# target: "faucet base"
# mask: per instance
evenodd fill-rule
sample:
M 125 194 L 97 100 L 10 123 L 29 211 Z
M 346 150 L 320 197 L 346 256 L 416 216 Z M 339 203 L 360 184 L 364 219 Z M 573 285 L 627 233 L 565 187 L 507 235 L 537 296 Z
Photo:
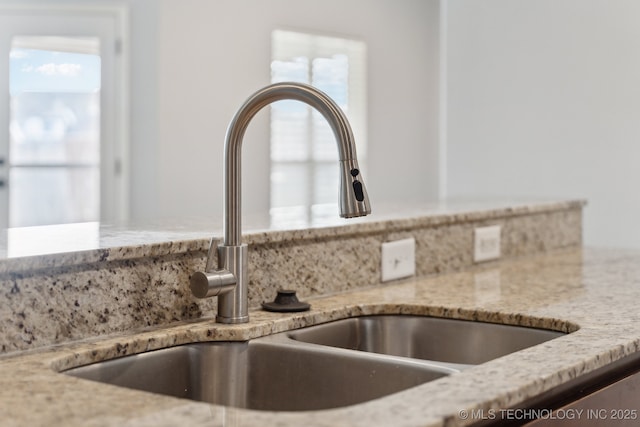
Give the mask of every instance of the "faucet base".
M 218 313 L 216 319 L 217 322 L 229 324 L 241 323 L 245 323 L 249 321 L 248 308 L 248 276 L 247 272 L 248 256 L 248 247 L 245 243 L 238 246 L 228 246 L 224 245 L 218 247 L 218 258 L 222 268 L 232 273 L 236 280 L 235 286 L 229 291 L 218 295 Z
M 216 316 L 216 322 L 224 324 L 236 324 L 245 323 L 249 322 L 249 316 L 247 315 L 248 316 L 235 317 L 227 318 L 229 317 Z

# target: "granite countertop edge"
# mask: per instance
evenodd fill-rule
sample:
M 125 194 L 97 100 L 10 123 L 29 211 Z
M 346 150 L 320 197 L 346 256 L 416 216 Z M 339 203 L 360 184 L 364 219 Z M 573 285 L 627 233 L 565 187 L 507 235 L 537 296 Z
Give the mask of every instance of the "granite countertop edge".
M 370 234 L 383 231 L 389 232 L 426 227 L 519 216 L 582 208 L 587 204 L 582 199 L 557 201 L 516 203 L 499 207 L 478 208 L 472 205 L 467 208 L 451 208 L 441 207 L 442 211 L 421 212 L 408 217 L 382 216 L 372 220 L 368 218 L 358 219 L 353 223 L 286 230 L 256 230 L 243 233 L 243 241 L 248 244 L 255 245 L 292 241 L 319 240 L 347 236 Z M 11 257 L 0 259 L 0 274 L 18 274 L 22 272 L 110 261 L 114 261 L 207 251 L 211 238 L 218 236 L 218 232 L 212 232 L 188 230 L 181 232 L 166 232 L 135 227 L 120 229 L 106 226 L 108 237 L 95 248 L 37 255 Z

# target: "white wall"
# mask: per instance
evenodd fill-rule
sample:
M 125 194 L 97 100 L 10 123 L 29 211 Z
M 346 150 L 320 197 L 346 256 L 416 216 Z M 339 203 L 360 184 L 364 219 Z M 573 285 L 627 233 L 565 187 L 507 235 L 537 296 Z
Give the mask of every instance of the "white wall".
M 636 182 L 640 182 L 640 29 L 640 2 L 631 0 L 312 0 L 121 0 L 131 8 L 131 213 L 134 221 L 161 216 L 218 215 L 221 209 L 221 171 L 224 131 L 234 111 L 251 92 L 269 82 L 270 31 L 279 27 L 359 38 L 367 42 L 369 73 L 369 157 L 365 175 L 374 207 L 379 202 L 428 201 L 440 197 L 475 198 L 585 197 L 590 201 L 586 210 L 585 235 L 587 245 L 640 246 L 640 228 L 636 226 L 640 205 Z M 261 113 L 250 127 L 244 151 L 246 207 L 248 211 L 264 211 L 268 203 L 268 154 L 266 113 Z M 439 2 L 446 6 L 443 23 L 446 47 L 439 64 Z M 448 119 L 442 129 L 444 150 L 438 152 L 438 116 Z M 106 0 L 64 0 L 64 4 L 102 3 Z M 438 108 L 439 83 L 443 89 L 442 110 Z M 43 0 L 19 0 L 23 3 L 39 4 Z M 439 66 L 447 75 L 438 76 Z
M 134 219 L 155 217 L 158 213 L 157 201 L 159 196 L 158 178 L 160 174 L 158 162 L 159 121 L 158 104 L 158 39 L 159 13 L 157 0 L 128 0 L 130 27 L 130 99 L 130 136 L 129 140 L 130 192 L 129 210 Z
M 632 0 L 448 0 L 447 61 L 447 197 L 583 197 L 589 200 L 585 218 L 585 244 L 640 248 L 640 67 L 640 2 Z
M 312 1 L 288 0 L 191 0 L 185 1 L 163 0 L 159 3 L 160 13 L 157 78 L 158 94 L 157 197 L 149 196 L 146 206 L 154 206 L 158 216 L 175 216 L 220 214 L 222 207 L 221 167 L 225 130 L 234 112 L 251 93 L 270 82 L 270 41 L 272 29 L 283 28 L 356 38 L 366 41 L 368 52 L 368 159 L 363 172 L 375 212 L 376 203 L 402 201 L 427 201 L 437 199 L 438 179 L 437 135 L 438 131 L 438 0 L 334 0 Z M 244 212 L 267 211 L 269 202 L 269 184 L 268 109 L 259 114 L 249 127 L 243 149 Z M 147 215 L 134 211 L 134 217 Z
M 438 198 L 438 48 L 439 0 L 433 0 L 112 0 L 0 0 L 4 4 L 64 5 L 68 7 L 117 4 L 129 7 L 130 77 L 130 210 L 132 221 L 144 221 L 155 217 L 220 216 L 222 208 L 222 156 L 225 131 L 232 116 L 244 100 L 257 89 L 270 83 L 271 33 L 276 27 L 355 38 L 366 42 L 368 51 L 368 158 L 362 168 L 374 209 L 377 204 L 402 201 L 432 201 Z M 269 203 L 269 182 L 268 109 L 255 118 L 248 130 L 243 150 L 244 190 L 244 212 L 267 212 Z

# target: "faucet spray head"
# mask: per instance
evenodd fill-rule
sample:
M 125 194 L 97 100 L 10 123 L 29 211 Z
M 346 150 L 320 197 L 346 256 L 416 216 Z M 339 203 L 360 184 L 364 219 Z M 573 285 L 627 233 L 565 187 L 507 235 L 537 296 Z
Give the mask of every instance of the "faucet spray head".
M 341 175 L 340 190 L 340 216 L 346 218 L 350 218 L 368 215 L 371 213 L 371 209 L 366 189 L 356 160 L 352 159 L 348 159 L 340 162 Z

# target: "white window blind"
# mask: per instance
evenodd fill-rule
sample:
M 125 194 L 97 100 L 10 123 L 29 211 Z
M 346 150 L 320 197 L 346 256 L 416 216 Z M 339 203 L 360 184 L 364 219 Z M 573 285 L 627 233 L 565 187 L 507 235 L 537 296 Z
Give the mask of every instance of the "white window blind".
M 281 101 L 271 105 L 271 208 L 272 226 L 288 227 L 297 225 L 320 224 L 325 218 L 337 216 L 338 184 L 338 153 L 335 139 L 329 125 L 320 113 L 303 103 L 295 101 Z M 311 84 L 329 95 L 343 110 L 349 119 L 356 141 L 359 164 L 366 164 L 366 45 L 361 41 L 289 31 L 275 30 L 272 35 L 271 82 L 293 81 Z

